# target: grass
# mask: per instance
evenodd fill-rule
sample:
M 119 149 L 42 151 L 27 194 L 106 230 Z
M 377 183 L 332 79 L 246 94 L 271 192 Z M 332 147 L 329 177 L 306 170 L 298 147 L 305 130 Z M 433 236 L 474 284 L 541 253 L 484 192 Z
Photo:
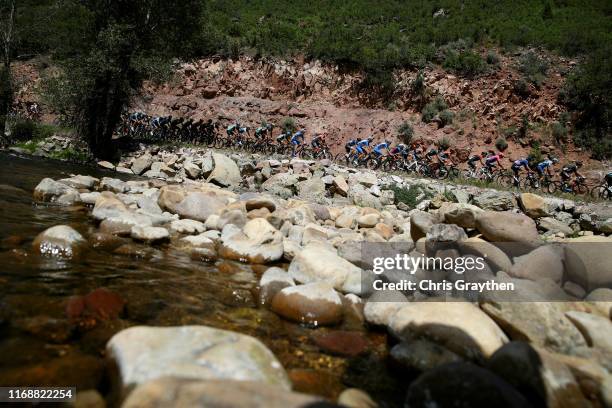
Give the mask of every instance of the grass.
M 62 150 L 53 152 L 49 154 L 49 157 L 55 159 L 65 161 L 75 162 L 82 163 L 89 162 L 90 158 L 88 154 L 82 151 L 71 148 L 67 148 Z
M 16 143 L 14 146 L 19 148 L 24 149 L 30 153 L 31 154 L 33 154 L 36 149 L 38 148 L 39 142 L 37 141 L 32 140 L 28 140 L 28 141 Z
M 390 190 L 394 192 L 395 200 L 395 204 L 404 203 L 410 208 L 415 208 L 421 202 L 432 197 L 432 193 L 422 186 L 418 185 L 412 185 L 408 187 L 403 187 L 396 184 L 392 184 L 384 189 Z

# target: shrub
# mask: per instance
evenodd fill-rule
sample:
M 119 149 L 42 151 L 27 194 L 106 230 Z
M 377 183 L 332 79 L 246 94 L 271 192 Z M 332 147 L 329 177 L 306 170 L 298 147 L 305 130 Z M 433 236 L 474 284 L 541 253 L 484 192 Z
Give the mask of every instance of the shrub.
M 527 98 L 530 94 L 529 86 L 526 80 L 521 78 L 521 79 L 514 81 L 513 88 L 515 94 L 523 98 Z
M 439 149 L 444 150 L 448 149 L 451 145 L 450 139 L 446 136 L 439 139 L 437 144 L 439 148 Z
M 426 88 L 425 79 L 423 73 L 419 71 L 415 79 L 411 81 L 410 85 L 411 91 L 414 95 L 424 95 Z
M 554 139 L 557 143 L 562 143 L 566 141 L 567 139 L 568 131 L 564 124 L 563 124 L 559 122 L 554 122 L 551 127 L 551 133 Z
M 549 67 L 547 62 L 541 58 L 533 51 L 529 51 L 521 56 L 519 60 L 519 70 L 524 76 L 526 80 L 534 84 L 535 86 L 540 87 L 546 76 Z
M 414 135 L 414 130 L 411 124 L 407 122 L 403 122 L 397 129 L 399 136 L 400 139 L 403 143 L 408 144 L 410 143 Z
M 446 126 L 452 123 L 454 118 L 454 116 L 453 112 L 447 109 L 446 109 L 441 112 L 440 112 L 439 116 L 442 123 L 442 126 Z
M 438 112 L 444 110 L 448 108 L 448 106 L 442 97 L 439 96 L 434 99 L 433 104 L 436 109 Z
M 28 119 L 19 119 L 12 125 L 11 134 L 11 138 L 16 141 L 24 141 L 33 139 L 36 127 L 36 124 L 32 121 Z
M 432 194 L 421 186 L 417 185 L 412 185 L 407 188 L 401 186 L 394 184 L 386 188 L 394 192 L 395 202 L 397 204 L 401 202 L 405 204 L 410 208 L 414 208 L 423 200 L 431 198 Z
M 443 67 L 465 77 L 474 77 L 485 72 L 486 68 L 485 63 L 479 55 L 470 51 L 464 52 L 450 52 L 444 60 Z
M 503 151 L 507 149 L 508 145 L 505 139 L 500 137 L 500 138 L 497 139 L 495 143 L 496 148 L 500 151 Z
M 495 52 L 491 50 L 492 51 L 488 51 L 486 58 L 486 60 L 487 64 L 491 65 L 498 66 L 500 62 L 500 58 L 499 57 Z
M 518 131 L 518 136 L 523 139 L 527 137 L 529 131 L 529 127 L 530 125 L 528 115 L 524 114 L 521 119 L 521 124 Z
M 421 113 L 422 121 L 425 123 L 429 123 L 434 119 L 438 112 L 438 110 L 434 102 L 429 102 L 431 103 L 426 104 L 423 109 Z
M 529 158 L 530 166 L 533 162 L 533 166 L 541 161 L 542 161 L 542 155 L 540 147 L 540 143 L 536 141 L 533 145 L 531 149 L 528 158 Z
M 294 119 L 287 117 L 289 118 L 284 118 L 281 123 L 281 128 L 282 128 L 284 132 L 290 131 L 292 133 L 296 131 L 297 127 L 297 126 Z

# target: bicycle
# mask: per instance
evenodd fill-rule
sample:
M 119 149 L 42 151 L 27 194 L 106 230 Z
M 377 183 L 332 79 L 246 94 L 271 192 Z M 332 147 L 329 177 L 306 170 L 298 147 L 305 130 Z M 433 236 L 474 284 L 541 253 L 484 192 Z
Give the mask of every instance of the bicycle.
M 598 198 L 608 200 L 612 200 L 612 186 L 607 184 L 606 182 L 602 182 L 601 184 L 592 188 L 590 192 L 590 196 L 594 198 Z

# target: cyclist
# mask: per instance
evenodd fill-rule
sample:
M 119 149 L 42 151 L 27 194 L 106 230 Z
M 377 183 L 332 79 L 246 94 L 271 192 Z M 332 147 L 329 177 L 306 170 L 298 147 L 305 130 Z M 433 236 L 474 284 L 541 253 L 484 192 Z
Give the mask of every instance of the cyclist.
M 521 168 L 525 168 L 525 170 L 529 172 L 532 171 L 529 165 L 529 163 L 528 159 L 524 158 L 520 158 L 520 159 L 514 161 L 511 167 L 512 170 L 514 174 L 513 184 L 518 185 L 519 181 L 519 176 L 521 169 Z
M 351 153 L 351 149 L 352 151 L 356 146 L 358 142 L 359 141 L 355 138 L 353 139 L 351 139 L 345 143 L 345 150 L 347 154 L 347 155 Z
M 312 140 L 311 141 L 311 147 L 315 150 L 323 148 L 326 144 L 325 140 L 323 136 L 319 134 L 315 134 Z
M 375 153 L 376 157 L 380 158 L 383 154 L 383 150 L 385 150 L 385 154 L 389 154 L 391 142 L 389 140 L 385 140 L 384 142 L 379 143 L 374 146 L 373 151 Z
M 291 137 L 291 132 L 292 131 L 288 130 L 280 133 L 279 136 L 276 137 L 276 140 L 278 144 L 284 144 L 288 143 Z
M 448 165 L 450 163 L 451 165 L 454 164 L 450 158 L 450 152 L 449 147 L 445 149 L 438 152 L 437 157 L 440 163 L 444 165 Z
M 228 136 L 230 137 L 234 135 L 236 133 L 238 133 L 241 126 L 240 126 L 239 122 L 235 122 L 235 123 L 228 126 L 226 130 Z
M 544 176 L 545 174 L 549 177 L 552 177 L 553 175 L 551 170 L 554 164 L 558 163 L 558 159 L 554 158 L 549 158 L 537 164 L 536 168 L 537 172 L 540 177 Z
M 373 136 L 368 137 L 368 138 L 360 140 L 355 147 L 356 150 L 360 157 L 363 155 L 369 154 L 370 152 L 370 145 L 373 141 Z
M 608 188 L 612 187 L 612 171 L 611 171 L 606 174 L 605 178 L 604 178 L 607 184 Z
M 501 163 L 501 159 L 504 158 L 504 154 L 500 152 L 500 153 L 488 156 L 485 160 L 485 165 L 489 171 L 492 171 L 494 166 L 497 165 L 502 169 L 504 169 L 504 167 Z
M 561 177 L 563 184 L 563 190 L 567 192 L 571 192 L 572 188 L 571 187 L 576 185 L 576 183 L 579 178 L 584 179 L 585 177 L 577 170 L 582 167 L 582 161 L 576 161 L 573 163 L 571 163 L 563 167 L 561 171 Z M 574 174 L 575 178 L 571 185 L 567 183 L 570 179 L 572 174 Z
M 292 157 L 296 156 L 295 155 L 296 150 L 298 146 L 304 143 L 305 139 L 305 129 L 301 129 L 295 133 L 291 138 L 291 142 L 293 150 L 292 153 Z
M 484 165 L 482 159 L 487 157 L 487 153 L 483 151 L 479 154 L 473 155 L 468 158 L 467 163 L 471 170 L 474 171 L 476 170 L 476 166 L 475 163 L 478 162 L 482 165 Z
M 401 143 L 389 151 L 390 155 L 396 156 L 401 154 L 404 158 L 406 158 L 408 154 L 408 149 L 406 145 L 402 143 Z

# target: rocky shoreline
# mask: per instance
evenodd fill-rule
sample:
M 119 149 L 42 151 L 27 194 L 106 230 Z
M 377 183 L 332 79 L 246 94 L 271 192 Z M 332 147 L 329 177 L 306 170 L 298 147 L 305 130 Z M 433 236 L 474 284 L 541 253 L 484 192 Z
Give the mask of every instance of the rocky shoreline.
M 98 230 L 87 238 L 68 226 L 60 225 L 45 230 L 34 241 L 32 249 L 48 257 L 76 257 L 94 241 L 98 249 L 128 255 L 141 250 L 128 243 L 117 243 L 116 236 L 153 246 L 168 245 L 189 253 L 194 262 L 208 262 L 220 258 L 263 265 L 259 288 L 259 303 L 289 321 L 314 327 L 336 325 L 347 318 L 374 330 L 387 329 L 396 342 L 390 345 L 389 360 L 421 375 L 406 387 L 406 405 L 417 406 L 459 400 L 468 405 L 495 400 L 510 406 L 610 406 L 612 402 L 612 276 L 608 266 L 610 253 L 599 251 L 600 245 L 612 245 L 612 207 L 605 203 L 585 204 L 527 193 L 519 194 L 345 168 L 327 161 L 282 160 L 185 148 L 169 151 L 153 148 L 125 157 L 118 165 L 101 161 L 100 167 L 144 177 L 127 181 L 78 175 L 62 179 L 43 179 L 34 191 L 34 200 L 62 205 L 89 207 Z M 256 399 L 260 406 L 303 406 L 322 399 L 291 391 L 291 382 L 281 364 L 263 344 L 249 336 L 203 326 L 157 327 L 138 326 L 120 331 L 107 344 L 106 355 L 116 369 L 110 399 L 125 406 L 175 405 L 241 406 Z M 368 272 L 363 271 L 362 244 L 399 244 L 412 256 L 450 254 L 454 259 L 486 254 L 488 268 L 473 279 L 514 283 L 522 289 L 523 302 L 482 299 L 469 303 L 450 297 L 441 302 L 437 291 L 367 291 Z M 362 390 L 348 389 L 341 394 L 337 403 L 354 408 L 378 406 Z M 437 280 L 453 279 L 447 270 L 426 271 Z M 528 302 L 532 296 L 544 294 L 563 302 Z M 500 241 L 522 245 L 520 254 L 505 250 Z M 567 250 L 566 244 L 593 245 L 578 253 Z

